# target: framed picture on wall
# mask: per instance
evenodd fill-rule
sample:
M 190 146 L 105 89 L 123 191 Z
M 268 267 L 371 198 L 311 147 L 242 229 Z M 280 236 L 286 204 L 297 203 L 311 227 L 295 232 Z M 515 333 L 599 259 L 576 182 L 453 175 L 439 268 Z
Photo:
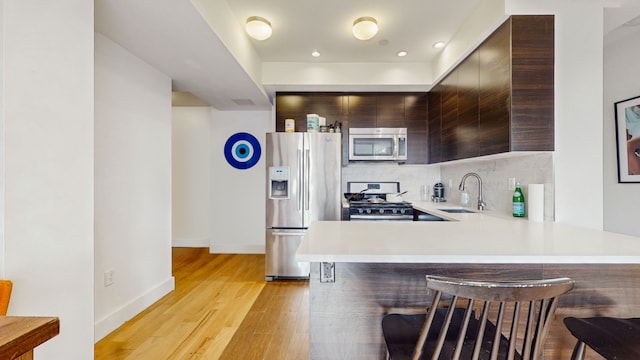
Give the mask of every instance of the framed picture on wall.
M 618 174 L 618 183 L 633 183 L 640 182 L 640 96 L 636 97 L 621 101 L 615 103 L 616 136 L 617 144 Z

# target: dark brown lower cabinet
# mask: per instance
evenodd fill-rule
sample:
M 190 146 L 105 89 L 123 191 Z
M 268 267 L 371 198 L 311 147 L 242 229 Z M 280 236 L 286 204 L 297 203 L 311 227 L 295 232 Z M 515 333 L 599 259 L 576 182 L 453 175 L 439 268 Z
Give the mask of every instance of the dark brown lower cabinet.
M 576 287 L 569 293 L 562 296 L 545 344 L 544 360 L 562 360 L 569 359 L 575 340 L 562 323 L 563 318 L 569 316 L 582 317 L 599 316 L 638 317 L 640 313 L 640 265 L 636 264 L 453 264 L 335 263 L 335 283 L 319 283 L 319 263 L 312 263 L 310 282 L 310 359 L 316 360 L 353 359 L 384 359 L 385 347 L 381 332 L 381 321 L 384 314 L 395 312 L 423 312 L 430 300 L 425 287 L 425 274 L 431 274 L 495 280 L 570 277 L 576 281 Z

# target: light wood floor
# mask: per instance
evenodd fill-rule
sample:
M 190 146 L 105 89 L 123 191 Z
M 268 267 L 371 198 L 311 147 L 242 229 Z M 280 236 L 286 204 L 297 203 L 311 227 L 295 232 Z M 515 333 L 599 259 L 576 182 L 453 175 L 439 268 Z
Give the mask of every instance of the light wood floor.
M 251 255 L 209 254 L 207 248 L 173 248 L 173 272 L 176 282 L 175 290 L 104 338 L 95 345 L 95 359 L 184 359 L 265 360 L 276 359 L 291 360 L 308 359 L 309 300 L 308 281 L 276 281 L 268 283 L 264 281 L 264 255 Z

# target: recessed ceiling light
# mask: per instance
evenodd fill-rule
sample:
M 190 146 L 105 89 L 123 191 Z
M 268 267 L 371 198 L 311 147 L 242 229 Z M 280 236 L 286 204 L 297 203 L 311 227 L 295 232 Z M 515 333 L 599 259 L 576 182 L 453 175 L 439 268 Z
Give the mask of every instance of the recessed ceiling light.
M 314 51 L 310 54 L 314 57 L 319 57 L 320 55 L 321 54 L 317 51 Z
M 441 41 L 434 43 L 433 46 L 434 48 L 439 49 L 444 47 L 445 45 L 445 43 Z
M 355 37 L 360 40 L 368 40 L 372 38 L 376 35 L 378 31 L 377 20 L 372 17 L 360 17 L 354 21 L 353 25 L 352 32 Z
M 397 54 L 398 57 L 403 57 L 407 56 L 408 53 L 405 51 L 399 51 Z
M 247 18 L 245 28 L 246 32 L 253 38 L 257 40 L 265 40 L 269 38 L 272 34 L 271 23 L 267 19 L 260 17 L 256 16 L 252 16 Z

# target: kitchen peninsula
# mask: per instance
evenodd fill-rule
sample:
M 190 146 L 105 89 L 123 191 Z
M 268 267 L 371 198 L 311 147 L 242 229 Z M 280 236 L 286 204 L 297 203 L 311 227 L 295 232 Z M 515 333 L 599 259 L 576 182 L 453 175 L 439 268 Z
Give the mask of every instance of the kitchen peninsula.
M 562 319 L 567 316 L 600 316 L 637 317 L 640 309 L 640 238 L 549 222 L 532 222 L 477 213 L 452 214 L 438 210 L 430 203 L 414 203 L 415 208 L 452 220 L 432 222 L 316 222 L 312 224 L 297 252 L 297 260 L 311 262 L 310 297 L 310 359 L 384 359 L 385 350 L 379 324 L 384 313 L 395 312 L 424 311 L 429 299 L 425 289 L 424 275 L 431 274 L 490 279 L 531 279 L 567 276 L 576 280 L 576 289 L 562 297 L 545 348 L 545 359 L 568 359 L 575 340 L 563 326 Z M 320 282 L 320 266 L 324 262 L 335 263 L 333 282 Z

